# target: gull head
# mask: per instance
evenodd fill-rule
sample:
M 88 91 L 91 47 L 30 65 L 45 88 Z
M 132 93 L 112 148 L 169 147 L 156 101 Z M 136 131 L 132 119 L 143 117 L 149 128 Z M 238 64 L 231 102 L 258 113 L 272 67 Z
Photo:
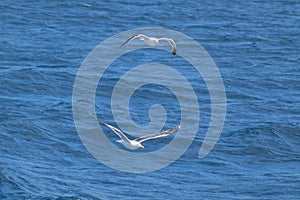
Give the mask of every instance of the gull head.
M 144 146 L 142 145 L 140 143 L 138 147 L 144 149 Z

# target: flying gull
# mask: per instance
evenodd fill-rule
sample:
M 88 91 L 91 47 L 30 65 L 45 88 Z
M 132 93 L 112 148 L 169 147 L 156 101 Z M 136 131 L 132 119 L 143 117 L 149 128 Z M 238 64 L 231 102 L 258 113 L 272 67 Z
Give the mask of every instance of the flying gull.
M 142 137 L 137 138 L 133 140 L 128 139 L 124 133 L 122 131 L 115 127 L 100 120 L 98 121 L 111 129 L 114 133 L 120 137 L 120 140 L 117 140 L 117 142 L 121 143 L 123 146 L 131 150 L 135 150 L 138 148 L 144 148 L 144 147 L 141 143 L 148 140 L 156 138 L 163 137 L 167 136 L 175 132 L 180 129 L 180 126 L 175 126 L 177 127 L 172 128 L 160 133 L 147 135 Z
M 127 43 L 137 38 L 141 38 L 139 39 L 142 40 L 146 42 L 149 46 L 153 47 L 158 45 L 160 40 L 163 40 L 169 42 L 172 48 L 172 54 L 175 55 L 176 55 L 176 45 L 173 39 L 167 38 L 161 38 L 149 37 L 145 35 L 141 34 L 137 34 L 131 37 L 122 44 L 121 47 L 125 45 Z

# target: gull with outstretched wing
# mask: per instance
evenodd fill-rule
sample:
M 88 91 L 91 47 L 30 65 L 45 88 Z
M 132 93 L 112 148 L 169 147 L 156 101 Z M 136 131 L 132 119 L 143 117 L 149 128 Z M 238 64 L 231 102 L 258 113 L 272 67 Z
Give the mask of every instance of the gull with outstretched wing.
M 137 38 L 141 38 L 139 39 L 142 40 L 146 42 L 149 46 L 153 47 L 158 45 L 159 43 L 159 41 L 165 41 L 169 42 L 170 46 L 171 44 L 172 50 L 172 54 L 175 55 L 176 55 L 176 44 L 173 39 L 167 38 L 161 38 L 149 37 L 143 34 L 137 34 L 131 37 L 122 44 L 121 47 L 128 43 L 129 42 Z
M 137 138 L 133 140 L 128 139 L 124 133 L 122 131 L 115 127 L 102 121 L 103 120 L 99 120 L 99 122 L 105 125 L 111 129 L 114 133 L 120 137 L 120 140 L 117 140 L 117 142 L 121 143 L 123 146 L 131 150 L 135 150 L 138 148 L 144 148 L 144 147 L 141 143 L 148 140 L 167 136 L 175 132 L 180 129 L 180 126 L 177 126 L 173 128 L 167 130 L 160 133 L 147 135 L 142 137 Z

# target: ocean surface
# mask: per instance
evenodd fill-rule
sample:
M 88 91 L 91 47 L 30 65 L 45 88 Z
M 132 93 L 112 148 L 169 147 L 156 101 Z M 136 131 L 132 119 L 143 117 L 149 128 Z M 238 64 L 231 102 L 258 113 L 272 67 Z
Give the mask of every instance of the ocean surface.
M 300 199 L 300 13 L 300 5 L 299 1 L 183 1 L 78 1 L 15 1 L 1 0 L 0 5 L 0 18 L 1 22 L 0 35 L 0 111 L 0 199 L 175 199 Z M 182 33 L 192 38 L 204 47 L 217 66 L 224 82 L 227 99 L 226 121 L 221 136 L 213 150 L 205 158 L 199 159 L 198 153 L 209 124 L 210 114 L 210 96 L 205 83 L 180 56 L 172 56 L 170 52 L 161 51 L 156 49 L 142 49 L 125 55 L 111 65 L 97 88 L 95 109 L 98 117 L 112 124 L 117 125 L 110 111 L 110 94 L 119 77 L 132 67 L 145 63 L 154 62 L 165 64 L 173 67 L 183 74 L 195 89 L 201 111 L 201 116 L 198 132 L 191 145 L 180 158 L 164 168 L 153 172 L 136 174 L 112 169 L 99 161 L 86 149 L 77 132 L 73 118 L 72 105 L 73 87 L 77 72 L 87 55 L 101 42 L 112 36 L 131 29 L 145 27 L 159 27 L 171 29 Z M 178 125 L 179 104 L 172 92 L 161 85 L 146 85 L 135 92 L 130 103 L 130 110 L 134 121 L 139 125 L 146 125 L 150 122 L 149 109 L 154 103 L 164 105 L 168 115 L 167 127 Z M 170 141 L 170 137 L 144 142 L 146 151 L 153 151 L 161 148 Z M 117 137 L 110 132 L 106 135 L 113 138 L 112 143 Z

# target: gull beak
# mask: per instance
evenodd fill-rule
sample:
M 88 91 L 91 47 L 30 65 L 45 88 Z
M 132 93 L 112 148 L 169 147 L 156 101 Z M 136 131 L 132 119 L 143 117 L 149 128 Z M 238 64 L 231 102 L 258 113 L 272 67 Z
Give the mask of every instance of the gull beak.
M 144 146 L 142 145 L 141 144 L 140 148 L 144 149 Z

